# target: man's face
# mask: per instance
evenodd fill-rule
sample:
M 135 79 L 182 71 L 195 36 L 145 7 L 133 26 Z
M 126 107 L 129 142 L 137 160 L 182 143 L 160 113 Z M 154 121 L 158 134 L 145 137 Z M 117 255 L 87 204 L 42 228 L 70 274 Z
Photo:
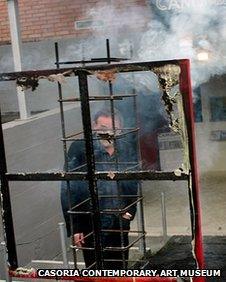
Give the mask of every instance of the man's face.
M 104 116 L 100 116 L 94 124 L 93 128 L 94 128 L 101 138 L 100 141 L 102 145 L 106 148 L 114 146 L 113 145 L 113 139 L 110 137 L 113 136 L 113 125 L 112 118 L 110 117 Z M 116 129 L 120 129 L 121 125 L 120 126 L 120 122 L 116 117 L 115 122 L 116 135 L 120 133 L 120 132 L 121 131 Z

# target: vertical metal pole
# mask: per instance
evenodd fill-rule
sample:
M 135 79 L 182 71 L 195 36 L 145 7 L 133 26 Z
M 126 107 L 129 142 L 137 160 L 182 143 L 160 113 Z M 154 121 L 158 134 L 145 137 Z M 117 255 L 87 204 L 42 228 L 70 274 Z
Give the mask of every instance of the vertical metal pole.
M 137 203 L 137 223 L 139 231 L 141 230 L 144 235 L 140 241 L 139 242 L 139 248 L 141 252 L 145 255 L 146 251 L 145 228 L 144 219 L 144 213 L 143 202 L 143 198 L 141 201 Z M 135 125 L 137 129 L 138 127 L 138 116 L 137 101 L 136 97 L 133 97 L 133 105 L 135 116 Z M 136 140 L 135 140 L 137 147 L 137 152 L 138 162 L 141 163 L 141 155 L 139 143 L 139 130 L 136 134 Z M 143 197 L 142 184 L 140 181 L 138 184 L 138 196 L 142 198 Z M 132 43 L 130 46 L 130 55 L 131 59 L 133 58 L 133 54 Z M 132 73 L 132 79 L 135 86 L 135 80 L 134 73 Z M 133 94 L 137 93 L 136 92 L 134 86 L 133 89 Z
M 192 192 L 192 175 L 190 170 L 189 175 L 188 181 L 187 183 L 189 199 L 190 213 L 191 230 L 192 234 L 192 239 L 196 238 L 195 237 L 195 222 L 194 218 L 195 212 L 193 203 Z
M 7 251 L 5 242 L 4 241 L 0 244 L 3 248 L 4 256 L 5 272 L 5 278 L 6 280 L 4 281 L 8 282 L 11 282 L 12 280 L 12 279 L 9 275 L 8 267 L 7 256 Z
M 80 95 L 83 126 L 85 143 L 86 151 L 87 173 L 88 180 L 89 184 L 89 190 L 91 198 L 92 210 L 93 221 L 94 233 L 94 247 L 96 262 L 96 269 L 102 269 L 103 265 L 102 251 L 100 231 L 101 231 L 100 217 L 100 213 L 98 197 L 97 185 L 95 177 L 95 161 L 93 145 L 92 128 L 91 123 L 91 119 L 88 88 L 87 73 L 81 70 L 78 74 Z
M 68 171 L 68 159 L 67 148 L 67 144 L 65 140 L 66 136 L 65 121 L 63 104 L 62 97 L 63 99 L 62 91 L 62 87 L 60 83 L 58 81 L 58 94 L 60 102 L 60 112 L 61 122 L 61 126 L 63 141 L 63 148 L 64 156 L 65 170 Z M 67 193 L 68 205 L 70 211 L 71 209 L 71 192 L 70 181 L 66 181 L 67 185 Z M 60 68 L 59 61 L 59 55 L 58 44 L 59 43 L 55 42 L 55 49 L 56 65 L 58 70 Z M 73 215 L 71 214 L 69 214 L 70 220 L 71 240 L 72 245 L 74 245 L 73 230 Z M 77 268 L 77 259 L 76 250 L 73 248 L 72 250 L 74 263 L 74 267 Z
M 65 268 L 69 268 L 68 260 L 67 256 L 66 239 L 65 228 L 65 224 L 62 222 L 58 223 L 58 224 L 60 232 L 61 245 L 62 251 L 63 263 L 63 267 Z
M 19 23 L 18 2 L 18 0 L 7 0 L 8 6 L 8 11 L 10 27 L 11 40 L 13 56 L 14 64 L 14 70 L 17 71 L 21 71 L 22 69 L 21 56 L 21 41 Z M 25 119 L 28 118 L 29 114 L 28 114 L 25 96 L 25 94 L 21 87 L 17 86 L 17 95 L 19 108 L 20 116 L 21 119 Z
M 7 250 L 5 241 L 2 241 L 0 244 L 2 246 L 4 259 L 5 272 L 5 276 L 6 282 L 11 282 L 12 280 L 12 279 L 9 274 L 8 263 L 7 254 Z M 1 220 L 0 218 L 0 223 L 3 227 L 3 221 L 1 216 L 0 215 Z M 3 235 L 4 238 L 4 231 L 2 235 Z M 1 207 L 1 202 L 0 204 L 0 209 Z
M 4 232 L 5 239 L 8 256 L 9 265 L 11 269 L 15 269 L 18 267 L 17 256 L 15 239 L 13 221 L 11 205 L 10 196 L 9 185 L 8 181 L 6 177 L 7 169 L 5 151 L 3 135 L 2 123 L 1 120 L 1 110 L 0 113 L 0 175 L 1 183 L 0 190 L 1 194 L 0 201 L 0 207 L 2 216 Z
M 163 191 L 161 194 L 161 206 L 162 216 L 162 220 L 163 236 L 163 240 L 165 244 L 167 240 L 167 227 L 166 212 L 165 198 L 165 194 Z
M 118 170 L 119 168 L 118 161 L 119 163 L 118 156 L 118 148 L 116 135 L 115 118 L 114 106 L 114 102 L 113 97 L 110 101 L 110 105 L 112 122 L 113 129 L 114 135 L 114 145 L 115 165 L 116 165 L 115 169 Z M 121 216 L 120 214 L 119 219 L 120 233 L 121 247 L 125 247 L 124 237 L 123 230 L 123 225 Z M 107 40 L 106 38 L 106 45 L 108 64 L 112 63 L 111 62 L 110 43 L 108 38 Z M 120 202 L 120 197 L 122 193 L 118 181 L 117 182 L 117 190 L 118 202 Z M 122 251 L 122 255 L 123 267 L 125 270 L 126 266 L 126 260 L 125 253 L 126 252 Z M 113 87 L 111 82 L 109 80 L 109 89 L 110 97 L 114 96 L 113 95 Z M 119 209 L 120 209 L 119 205 L 118 208 Z

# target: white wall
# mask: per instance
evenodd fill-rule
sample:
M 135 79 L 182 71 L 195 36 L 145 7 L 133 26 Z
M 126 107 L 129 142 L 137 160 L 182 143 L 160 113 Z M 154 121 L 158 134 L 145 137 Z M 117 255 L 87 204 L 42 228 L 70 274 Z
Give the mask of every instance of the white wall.
M 206 172 L 211 171 L 218 172 L 226 171 L 226 141 L 215 141 L 211 140 L 211 131 L 218 130 L 226 130 L 226 121 L 216 122 L 210 121 L 210 105 L 209 98 L 215 96 L 219 96 L 226 97 L 226 76 L 213 78 L 207 83 L 201 86 L 201 91 L 203 114 L 203 122 L 199 123 L 196 123 L 196 133 L 197 153 L 201 172 Z

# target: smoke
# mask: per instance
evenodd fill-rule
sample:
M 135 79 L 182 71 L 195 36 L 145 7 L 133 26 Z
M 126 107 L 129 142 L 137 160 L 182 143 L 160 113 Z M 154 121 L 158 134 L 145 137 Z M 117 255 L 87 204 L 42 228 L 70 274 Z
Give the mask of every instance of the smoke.
M 161 60 L 180 59 L 187 58 L 191 60 L 193 86 L 195 87 L 207 81 L 212 76 L 225 73 L 226 63 L 226 24 L 225 20 L 226 14 L 226 6 L 223 1 L 203 0 L 199 1 L 171 0 L 149 0 L 150 8 L 146 6 L 138 6 L 132 7 L 124 5 L 119 6 L 120 1 L 110 1 L 111 3 L 107 5 L 99 5 L 89 11 L 87 17 L 93 20 L 93 28 L 95 31 L 95 36 L 101 43 L 101 38 L 109 38 L 114 50 L 118 50 L 118 55 L 124 56 L 130 58 L 131 54 L 130 50 L 132 45 L 134 50 L 133 57 L 133 61 L 146 61 Z M 90 45 L 88 39 L 87 46 L 94 46 L 92 53 L 98 52 L 101 44 Z M 94 23 L 102 21 L 102 25 L 98 26 Z
M 121 37 L 125 38 L 125 33 L 133 32 L 135 27 L 142 27 L 146 25 L 147 20 L 150 16 L 146 7 L 138 6 L 132 6 L 131 4 L 127 5 L 123 2 L 120 5 L 120 1 L 111 1 L 111 3 L 107 5 L 100 4 L 96 7 L 87 12 L 89 13 L 86 15 L 93 20 L 93 29 L 98 33 L 104 36 L 110 36 L 112 39 Z M 95 24 L 97 21 L 102 22 L 102 26 L 97 27 Z
M 86 16 L 94 21 L 93 29 L 95 32 L 93 38 L 87 41 L 87 46 L 95 46 L 92 50 L 94 57 L 98 50 L 103 57 L 107 50 L 102 49 L 105 38 L 109 38 L 110 40 L 113 56 L 132 58 L 132 61 L 153 61 L 190 58 L 191 62 L 192 83 L 194 88 L 206 82 L 213 76 L 224 74 L 226 69 L 226 2 L 214 0 L 149 0 L 150 7 L 134 7 L 126 10 L 117 6 L 118 1 L 111 1 L 112 4 L 94 7 Z M 143 96 L 151 89 L 152 93 L 157 93 L 157 80 L 155 75 L 148 73 L 142 73 L 142 75 L 135 74 L 136 84 L 136 88 L 142 92 L 142 88 L 146 90 Z M 149 107 L 153 105 L 160 109 L 160 101 L 154 101 L 155 95 L 146 95 L 154 100 L 147 102 L 147 97 L 142 98 L 144 102 L 142 105 L 144 120 L 149 121 L 150 124 L 154 124 L 153 121 L 161 121 L 162 113 L 158 113 Z M 202 157 L 207 153 L 203 152 L 208 148 L 208 156 L 212 156 L 218 148 L 217 144 L 212 152 L 210 152 L 210 143 L 205 133 L 206 142 L 203 148 Z M 211 158 L 207 160 L 205 169 L 209 169 L 212 163 Z M 94 23 L 98 21 L 102 21 L 103 25 L 97 27 Z M 132 84 L 131 76 L 123 76 Z M 151 118 L 147 115 L 151 112 L 156 114 Z M 155 128 L 149 128 L 149 130 L 154 132 Z M 125 111 L 129 108 L 124 105 Z M 93 44 L 94 40 L 98 40 Z M 123 89 L 123 82 L 121 86 Z
M 204 0 L 200 2 L 188 1 L 186 5 L 184 1 L 152 1 L 156 4 L 162 2 L 162 6 L 158 5 L 159 13 L 165 13 L 163 22 L 157 16 L 155 20 L 149 22 L 147 31 L 143 35 L 140 43 L 140 47 L 138 53 L 139 60 L 163 60 L 187 58 L 191 60 L 193 86 L 197 86 L 207 81 L 211 76 L 224 73 L 226 65 L 226 49 L 225 45 L 226 35 L 226 24 L 224 20 L 226 15 L 226 9 L 224 6 L 214 5 L 212 1 Z
M 79 48 L 85 56 L 86 58 L 101 57 L 106 57 L 106 47 L 105 42 L 107 37 L 110 40 L 111 54 L 112 57 L 122 57 L 131 58 L 131 43 L 136 41 L 136 29 L 140 30 L 145 27 L 148 18 L 150 18 L 150 13 L 146 6 L 134 6 L 129 3 L 127 4 L 123 1 L 103 1 L 106 2 L 101 4 L 99 0 L 99 4 L 95 5 L 92 9 L 88 10 L 85 17 L 92 24 L 88 27 L 93 31 L 92 35 L 85 39 L 80 43 L 82 45 Z
M 9 72 L 13 70 L 13 60 L 12 51 L 8 49 L 4 46 L 0 46 L 0 72 Z

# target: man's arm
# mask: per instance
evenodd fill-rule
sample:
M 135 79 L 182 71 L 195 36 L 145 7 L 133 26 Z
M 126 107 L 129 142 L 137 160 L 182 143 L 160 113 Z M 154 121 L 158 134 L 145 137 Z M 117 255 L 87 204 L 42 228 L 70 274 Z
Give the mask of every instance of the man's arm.
M 135 216 L 137 208 L 136 209 L 137 204 L 135 203 L 134 203 L 137 199 L 138 188 L 139 182 L 138 180 L 126 180 L 128 181 L 123 181 L 123 194 L 126 195 L 135 196 L 133 197 L 128 197 L 127 199 L 126 206 L 133 205 L 125 212 L 127 213 L 123 214 L 123 218 L 130 220 L 133 220 Z M 137 142 L 137 138 L 136 134 L 134 134 L 129 138 L 131 138 L 130 142 L 124 142 L 124 151 L 123 158 L 129 161 L 138 163 L 137 145 L 136 142 Z M 134 170 L 134 168 L 131 169 Z
M 127 195 L 134 196 L 132 197 L 128 197 L 127 200 L 126 206 L 132 205 L 131 206 L 126 212 L 123 216 L 126 219 L 133 220 L 135 216 L 137 208 L 137 204 L 135 203 L 134 203 L 137 199 L 138 188 L 139 182 L 135 180 L 124 181 L 124 194 Z
M 73 214 L 71 220 L 69 215 L 68 210 L 78 204 L 86 198 L 88 197 L 88 192 L 87 185 L 86 181 L 62 181 L 61 186 L 61 204 L 66 225 L 67 233 L 69 237 L 73 231 L 73 234 L 82 233 L 84 229 L 85 220 L 83 214 L 77 215 L 79 214 Z M 78 142 L 73 142 L 69 149 L 68 154 L 68 171 L 71 171 L 80 166 L 85 162 L 84 155 L 84 143 Z M 88 208 L 85 206 L 76 209 L 76 211 L 81 211 Z M 66 170 L 66 164 L 64 164 L 64 170 Z M 70 201 L 71 204 L 69 204 L 69 197 Z

